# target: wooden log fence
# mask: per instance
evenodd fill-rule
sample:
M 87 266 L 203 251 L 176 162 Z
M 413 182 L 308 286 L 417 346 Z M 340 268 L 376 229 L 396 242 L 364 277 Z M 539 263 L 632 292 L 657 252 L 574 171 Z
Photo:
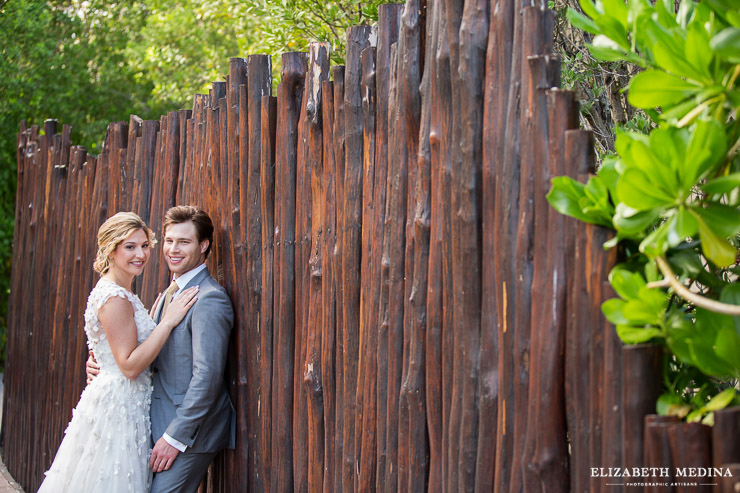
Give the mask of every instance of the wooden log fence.
M 653 415 L 664 354 L 658 346 L 623 347 L 599 308 L 613 294 L 606 279 L 617 253 L 601 248 L 611 232 L 567 219 L 550 208 L 545 198 L 551 177 L 563 174 L 585 180 L 595 167 L 591 133 L 579 128 L 575 94 L 559 89 L 560 60 L 552 53 L 553 14 L 526 0 L 407 0 L 406 5 L 381 5 L 377 27 L 359 26 L 348 29 L 346 66 L 330 66 L 330 45 L 315 42 L 308 53 L 282 54 L 280 79 L 273 96 L 271 58 L 263 54 L 231 59 L 225 80 L 194 97 L 192 109 L 169 112 L 159 120 L 112 122 L 98 157 L 71 143 L 71 127 L 49 120 L 42 127 L 22 124 L 17 139 L 18 177 L 2 431 L 4 459 L 11 473 L 29 491 L 35 491 L 60 442 L 85 380 L 84 305 L 94 282 L 95 230 L 115 211 L 135 210 L 159 233 L 165 209 L 175 204 L 197 204 L 208 210 L 216 225 L 214 250 L 207 264 L 232 297 L 237 319 L 228 354 L 227 377 L 237 416 L 237 449 L 219 454 L 200 489 L 205 492 L 368 491 L 620 492 L 630 488 L 628 479 L 610 480 L 608 468 L 660 467 L 672 478 L 703 483 L 695 488 L 670 486 L 659 491 L 738 491 L 740 409 L 716 412 L 714 429 Z M 154 255 L 134 289 L 148 306 L 167 283 L 168 273 L 160 255 Z M 702 468 L 711 476 L 682 477 L 683 468 Z M 711 475 L 726 470 L 735 477 Z

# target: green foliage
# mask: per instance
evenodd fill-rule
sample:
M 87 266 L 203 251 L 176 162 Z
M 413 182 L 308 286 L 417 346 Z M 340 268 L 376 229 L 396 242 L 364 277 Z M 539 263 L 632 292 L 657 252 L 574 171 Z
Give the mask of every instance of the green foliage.
M 617 234 L 605 247 L 619 247 L 626 260 L 610 273 L 610 283 L 619 297 L 606 301 L 601 308 L 625 344 L 656 342 L 664 345 L 669 358 L 664 375 L 667 390 L 658 403 L 658 411 L 711 423 L 713 411 L 740 401 L 733 387 L 740 378 L 740 287 L 737 283 L 738 235 L 740 231 L 740 126 L 736 118 L 740 103 L 740 8 L 729 0 L 694 1 L 682 0 L 675 10 L 673 0 L 658 0 L 654 5 L 647 0 L 581 0 L 582 12 L 572 10 L 567 14 L 572 24 L 594 36 L 588 48 L 594 57 L 609 62 L 631 63 L 641 69 L 629 82 L 628 101 L 648 114 L 653 124 L 636 129 L 623 128 L 617 132 L 615 144 L 616 156 L 607 160 L 585 186 L 567 177 L 555 177 L 548 198 L 554 209 L 580 220 L 612 228 Z M 668 287 L 676 273 L 681 284 L 690 288 Z
M 378 20 L 378 6 L 385 3 L 398 3 L 402 1 L 370 0 L 364 3 L 353 0 L 332 0 L 328 1 L 312 0 L 273 0 L 263 2 L 249 10 L 262 20 L 259 24 L 258 28 L 264 44 L 271 49 L 270 53 L 274 55 L 289 51 L 307 51 L 309 41 L 325 41 L 332 45 L 332 61 L 336 64 L 343 64 L 346 51 L 345 34 L 347 27 L 362 24 L 372 24 Z
M 116 2 L 100 0 L 0 0 L 0 95 L 4 107 L 0 115 L 0 158 L 0 372 L 4 362 L 16 185 L 16 136 L 22 119 L 41 126 L 46 118 L 56 118 L 73 126 L 73 142 L 87 147 L 89 153 L 97 154 L 108 124 L 114 121 L 128 121 L 130 113 L 146 119 L 157 119 L 168 111 L 191 107 L 193 93 L 207 92 L 211 81 L 220 81 L 228 72 L 229 58 L 264 53 L 274 55 L 274 73 L 278 73 L 281 52 L 306 50 L 310 41 L 318 40 L 332 43 L 334 63 L 343 63 L 345 48 L 344 34 L 348 26 L 376 21 L 380 0 L 358 3 L 352 0 L 298 0 L 231 2 L 224 0 L 123 0 Z

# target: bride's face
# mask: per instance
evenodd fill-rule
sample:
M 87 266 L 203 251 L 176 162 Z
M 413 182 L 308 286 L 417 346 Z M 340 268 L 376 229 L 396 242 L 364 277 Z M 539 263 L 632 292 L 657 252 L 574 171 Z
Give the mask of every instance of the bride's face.
M 151 252 L 149 240 L 146 234 L 141 228 L 132 232 L 127 238 L 122 241 L 110 255 L 111 263 L 111 270 L 118 271 L 118 273 L 134 276 L 141 274 L 145 265 L 149 259 Z

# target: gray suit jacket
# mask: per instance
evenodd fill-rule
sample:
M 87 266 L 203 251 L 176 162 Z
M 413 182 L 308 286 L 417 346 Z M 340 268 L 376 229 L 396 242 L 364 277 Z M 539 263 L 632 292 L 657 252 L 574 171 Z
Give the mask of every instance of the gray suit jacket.
M 181 322 L 172 332 L 152 366 L 153 382 L 154 387 L 151 406 L 152 435 L 155 442 L 165 433 L 188 446 L 187 451 L 198 453 L 215 452 L 224 448 L 234 448 L 235 434 L 235 412 L 228 395 L 224 375 L 228 343 L 234 317 L 231 302 L 225 291 L 205 268 L 188 283 L 187 287 L 199 285 L 198 299 Z M 161 299 L 155 313 L 155 320 L 159 323 L 163 301 Z

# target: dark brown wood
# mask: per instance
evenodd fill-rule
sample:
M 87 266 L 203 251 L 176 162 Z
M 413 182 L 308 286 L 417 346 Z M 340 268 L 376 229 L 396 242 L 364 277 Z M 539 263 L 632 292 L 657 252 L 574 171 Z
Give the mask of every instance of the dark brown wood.
M 394 351 L 401 349 L 401 363 L 398 408 L 398 442 L 397 479 L 391 473 L 388 487 L 421 489 L 425 487 L 428 464 L 426 433 L 419 433 L 419 426 L 425 427 L 424 395 L 423 378 L 419 378 L 424 354 L 424 339 L 419 332 L 423 329 L 416 319 L 415 308 L 420 308 L 421 316 L 425 316 L 425 299 L 416 304 L 412 299 L 415 279 L 416 237 L 415 217 L 417 186 L 419 180 L 418 153 L 420 139 L 421 97 L 419 90 L 422 75 L 424 19 L 422 2 L 410 1 L 404 5 L 399 33 L 397 71 L 398 83 L 399 119 L 397 143 L 403 150 L 399 155 L 405 163 L 401 166 L 407 172 L 405 222 L 403 313 L 400 339 L 395 338 L 396 332 L 392 331 L 389 340 L 392 361 Z M 427 253 L 418 258 L 418 264 L 426 262 Z M 424 284 L 420 289 L 426 290 L 425 278 L 418 280 Z M 411 458 L 420 459 L 417 465 L 411 463 Z M 409 373 L 412 357 L 414 366 L 411 374 Z M 410 477 L 413 466 L 415 481 Z
M 645 434 L 644 425 L 644 416 L 655 412 L 655 404 L 662 390 L 658 376 L 661 372 L 663 353 L 662 346 L 644 344 L 625 347 L 622 352 L 624 374 L 622 380 L 622 420 L 624 424 L 622 431 L 622 454 L 621 463 L 624 467 L 639 466 L 645 463 L 643 453 L 645 448 L 644 439 Z M 619 467 L 619 464 L 605 464 L 605 467 Z
M 360 265 L 362 214 L 363 138 L 361 79 L 361 51 L 370 45 L 371 28 L 367 26 L 353 26 L 347 32 L 347 53 L 344 83 L 345 149 L 342 226 L 342 247 L 343 344 L 343 390 L 344 396 L 343 413 L 343 452 L 342 491 L 352 491 L 358 479 L 358 463 L 360 447 L 355 442 L 355 421 L 361 410 L 357 405 L 357 384 L 359 352 L 360 298 Z
M 740 444 L 737 438 L 740 434 L 740 406 L 735 406 L 714 412 L 714 424 L 712 428 L 712 466 L 718 468 L 725 467 L 730 464 L 740 464 Z M 740 476 L 736 467 L 734 475 L 736 481 L 740 482 Z M 715 491 L 720 489 L 715 487 Z
M 428 150 L 424 148 L 424 139 L 420 148 L 420 163 L 422 158 L 429 160 L 429 194 L 428 203 L 430 219 L 426 317 L 425 368 L 425 383 L 426 409 L 429 437 L 429 472 L 428 487 L 430 491 L 441 491 L 443 487 L 443 436 L 446 426 L 443 421 L 442 408 L 443 381 L 442 368 L 442 325 L 443 311 L 442 252 L 444 241 L 442 234 L 442 226 L 445 208 L 442 200 L 441 173 L 441 142 L 448 129 L 442 129 L 442 118 L 450 113 L 441 111 L 442 92 L 440 72 L 450 75 L 439 55 L 445 41 L 444 4 L 439 2 L 432 5 L 427 17 L 427 45 L 425 55 L 422 112 L 422 128 L 428 124 Z M 427 124 L 424 111 L 429 115 Z M 420 203 L 423 196 L 419 194 Z M 420 183 L 425 182 L 422 176 Z M 426 133 L 422 130 L 422 138 Z
M 290 53 L 282 55 L 281 82 L 278 88 L 278 119 L 281 123 L 276 132 L 275 210 L 276 226 L 280 230 L 275 245 L 279 269 L 275 276 L 275 286 L 277 297 L 275 324 L 276 340 L 273 373 L 271 462 L 272 466 L 270 482 L 271 491 L 285 491 L 293 488 L 293 453 L 292 426 L 295 304 L 295 229 L 297 133 L 306 68 L 305 53 Z
M 335 414 L 335 460 L 336 470 L 334 474 L 334 481 L 331 490 L 342 492 L 343 474 L 344 410 L 344 328 L 343 305 L 344 301 L 342 259 L 342 241 L 344 234 L 344 191 L 345 147 L 344 80 L 345 66 L 336 66 L 332 68 L 334 115 L 332 130 L 334 153 L 335 199 L 336 209 L 336 242 L 332 257 L 335 278 L 336 300 L 337 299 L 335 341 L 336 345 L 335 358 L 336 409 Z
M 453 235 L 452 240 L 454 302 L 455 362 L 451 414 L 451 422 L 458 426 L 458 436 L 451 436 L 450 440 L 460 440 L 457 445 L 451 445 L 450 462 L 455 464 L 458 481 L 456 486 L 464 491 L 473 489 L 476 478 L 475 465 L 478 453 L 478 388 L 481 327 L 481 234 L 480 221 L 483 103 L 483 85 L 488 27 L 487 2 L 467 2 L 463 11 L 459 37 L 459 63 L 456 72 L 470 74 L 460 78 L 458 97 L 459 111 L 453 110 L 453 125 L 456 120 L 460 126 L 460 160 L 453 159 L 452 178 Z M 450 67 L 455 70 L 454 58 Z
M 361 290 L 360 311 L 361 315 L 359 334 L 360 343 L 357 388 L 357 407 L 363 409 L 357 415 L 355 423 L 355 443 L 359 451 L 359 479 L 356 490 L 361 491 L 373 491 L 376 479 L 376 450 L 377 338 L 377 301 L 376 294 L 370 286 L 375 285 L 375 272 L 371 266 L 375 256 L 372 247 L 372 231 L 376 201 L 375 197 L 376 105 L 377 98 L 376 83 L 376 48 L 368 47 L 361 52 L 361 68 L 362 72 L 361 85 L 363 125 L 362 228 L 361 237 Z
M 257 451 L 252 448 L 254 429 L 250 428 L 249 419 L 254 417 L 254 408 L 247 403 L 250 388 L 249 377 L 250 369 L 248 356 L 249 344 L 246 308 L 249 296 L 246 277 L 246 243 L 244 225 L 247 219 L 246 212 L 242 212 L 241 203 L 242 189 L 249 187 L 248 180 L 250 137 L 250 124 L 249 115 L 252 104 L 248 96 L 247 63 L 231 58 L 229 80 L 229 91 L 237 92 L 235 103 L 237 107 L 236 112 L 229 106 L 228 124 L 233 126 L 232 119 L 237 121 L 237 135 L 230 138 L 228 146 L 238 146 L 238 151 L 232 151 L 229 159 L 236 158 L 236 161 L 228 161 L 225 173 L 228 184 L 224 214 L 230 223 L 226 233 L 230 244 L 228 260 L 232 267 L 234 273 L 227 277 L 226 286 L 230 293 L 235 311 L 235 323 L 238 330 L 232 330 L 233 347 L 231 356 L 232 396 L 238 409 L 250 411 L 237 413 L 237 446 L 240 450 L 237 460 L 253 473 L 250 477 L 238 479 L 248 489 L 250 481 L 259 481 L 259 476 L 254 475 L 256 465 L 250 458 L 254 458 Z M 239 80 L 238 90 L 233 88 Z M 244 442 L 248 449 L 245 455 Z M 243 181 L 246 176 L 247 182 Z
M 671 416 L 660 416 L 652 414 L 644 417 L 644 438 L 643 467 L 656 468 L 660 468 L 661 478 L 661 482 L 673 483 L 675 478 L 675 471 L 671 457 L 671 453 L 668 432 L 669 428 L 678 422 L 678 418 Z M 661 485 L 657 485 L 645 486 L 644 490 L 646 493 L 669 492 L 675 492 L 675 487 L 671 486 L 665 487 Z M 665 476 L 661 473 L 666 472 Z
M 274 257 L 275 241 L 274 243 L 275 225 L 274 205 L 275 197 L 275 149 L 277 98 L 270 96 L 263 96 L 261 100 L 261 157 L 260 169 L 261 191 L 262 238 L 262 292 L 260 314 L 260 354 L 261 358 L 260 409 L 266 411 L 260 413 L 260 462 L 259 479 L 264 491 L 270 491 L 271 465 L 272 381 L 273 373 L 273 355 L 275 351 L 274 309 L 274 274 L 275 268 Z
M 259 451 L 259 414 L 261 362 L 259 347 L 256 341 L 260 340 L 260 333 L 263 259 L 262 241 L 261 190 L 261 141 L 262 129 L 261 98 L 271 94 L 272 80 L 270 57 L 265 55 L 254 55 L 249 57 L 246 68 L 248 73 L 247 100 L 246 104 L 248 119 L 248 160 L 241 159 L 240 198 L 242 241 L 246 249 L 245 277 L 246 283 L 245 289 L 239 292 L 243 298 L 246 294 L 246 303 L 244 344 L 248 347 L 247 352 L 246 395 L 248 444 L 248 479 L 250 491 L 262 491 L 263 487 L 259 476 L 261 458 Z M 246 161 L 247 169 L 243 167 Z
M 593 170 L 591 135 L 573 130 L 577 116 L 570 93 L 547 91 L 558 84 L 558 59 L 551 56 L 553 15 L 524 1 L 412 1 L 380 7 L 377 33 L 365 25 L 349 29 L 347 67 L 329 67 L 327 45 L 313 45 L 310 68 L 305 53 L 283 56 L 278 98 L 271 98 L 271 63 L 265 54 L 231 59 L 225 82 L 214 82 L 206 95 L 195 95 L 192 107 L 146 122 L 132 115 L 126 123 L 112 122 L 97 158 L 70 144 L 71 128 L 49 120 L 41 129 L 22 125 L 18 138 L 18 179 L 3 432 L 8 466 L 29 491 L 36 488 L 51 460 L 84 383 L 84 301 L 97 278 L 90 268 L 96 252 L 93 233 L 107 216 L 121 209 L 136 210 L 160 234 L 163 211 L 176 203 L 201 205 L 216 225 L 214 248 L 207 264 L 231 296 L 237 318 L 227 360 L 227 383 L 237 411 L 237 449 L 218 454 L 201 487 L 203 493 L 227 491 L 621 491 L 589 473 L 591 467 L 641 466 L 644 447 L 656 463 L 706 463 L 707 435 L 697 427 L 652 429 L 658 441 L 644 440 L 642 420 L 656 398 L 661 350 L 638 347 L 624 350 L 599 308 L 612 294 L 606 279 L 618 252 L 602 250 L 609 232 L 563 219 L 544 200 L 553 175 L 567 174 L 585 181 Z M 155 255 L 134 289 L 149 306 L 168 276 L 160 255 Z M 735 422 L 730 411 L 716 414 L 715 463 L 732 448 Z M 30 360 L 40 371 L 23 372 Z M 703 443 L 700 453 L 683 445 Z
M 668 436 L 672 465 L 676 473 L 676 483 L 675 492 L 680 493 L 686 493 L 691 491 L 705 493 L 710 493 L 712 484 L 717 482 L 712 469 L 712 462 L 711 427 L 698 423 L 676 423 L 668 428 Z M 710 471 L 711 477 L 707 477 L 706 471 Z
M 600 329 L 591 312 L 591 303 L 584 303 L 582 300 L 601 299 L 601 284 L 588 282 L 592 274 L 589 270 L 598 271 L 601 264 L 598 259 L 598 250 L 603 250 L 600 245 L 594 248 L 589 240 L 596 236 L 601 236 L 592 226 L 576 230 L 577 237 L 573 251 L 573 274 L 568 283 L 566 310 L 570 315 L 567 320 L 565 348 L 565 370 L 566 414 L 571 446 L 570 478 L 572 491 L 581 492 L 589 491 L 590 475 L 589 464 L 594 463 L 589 454 L 591 430 L 589 426 L 589 410 L 591 393 L 589 373 L 581 370 L 589 367 L 591 357 L 597 359 L 601 356 L 591 355 L 591 334 Z M 592 137 L 587 131 L 570 131 L 580 138 L 578 147 L 580 151 L 577 158 L 583 169 L 583 176 L 592 171 L 594 159 L 591 149 Z M 530 68 L 536 58 L 530 57 Z M 536 193 L 535 200 L 540 196 Z
M 310 170 L 311 214 L 309 277 L 309 315 L 307 323 L 306 354 L 303 372 L 303 381 L 307 395 L 308 413 L 308 490 L 312 492 L 323 492 L 325 466 L 324 397 L 322 365 L 322 355 L 324 308 L 323 290 L 326 286 L 323 270 L 324 245 L 326 238 L 324 230 L 325 216 L 325 178 L 323 155 L 324 145 L 321 106 L 323 102 L 322 82 L 329 80 L 329 51 L 330 47 L 328 43 L 311 43 L 309 53 L 309 72 L 304 99 L 304 104 L 308 134 L 308 165 Z
M 303 383 L 304 368 L 306 359 L 309 307 L 309 298 L 310 284 L 309 273 L 311 221 L 311 171 L 309 163 L 308 128 L 306 101 L 308 96 L 306 89 L 312 75 L 309 68 L 307 72 L 297 131 L 296 200 L 295 223 L 296 230 L 295 257 L 296 294 L 295 325 L 293 425 L 293 491 L 303 491 L 308 490 L 308 450 L 305 445 L 308 441 L 308 409 L 306 389 Z M 305 54 L 307 62 L 309 54 Z
M 377 330 L 377 348 L 387 348 L 387 326 L 388 288 L 381 282 L 384 277 L 381 262 L 383 254 L 388 169 L 389 165 L 388 144 L 389 112 L 390 54 L 391 44 L 397 41 L 401 15 L 403 6 L 399 4 L 379 5 L 378 16 L 378 42 L 376 52 L 375 75 L 376 93 L 375 116 L 375 166 L 373 192 L 373 212 L 370 249 L 373 253 L 369 263 L 372 273 L 369 298 L 374 299 L 376 304 L 368 307 L 369 324 L 370 330 Z M 387 423 L 387 351 L 381 350 L 375 354 L 377 371 L 375 412 L 376 430 L 376 470 L 375 487 L 378 492 L 385 491 Z
M 388 327 L 380 332 L 387 332 L 387 343 L 386 377 L 387 387 L 386 412 L 386 459 L 385 476 L 381 480 L 386 491 L 394 491 L 398 489 L 398 404 L 402 366 L 402 339 L 404 296 L 404 255 L 407 175 L 406 160 L 399 155 L 405 148 L 399 143 L 401 119 L 399 114 L 400 103 L 399 94 L 400 78 L 398 74 L 398 43 L 391 45 L 391 82 L 389 90 L 390 109 L 388 116 L 389 125 L 388 136 L 388 170 L 384 238 L 382 258 L 381 298 L 387 284 L 387 314 L 383 314 L 383 324 Z M 384 337 L 379 337 L 379 341 L 383 341 Z M 380 352 L 386 348 L 380 347 Z
M 537 344 L 547 345 L 548 342 L 536 340 L 535 328 L 542 323 L 541 318 L 546 311 L 537 301 L 547 285 L 547 263 L 550 253 L 547 242 L 536 240 L 547 238 L 550 207 L 544 197 L 550 185 L 548 138 L 547 90 L 559 83 L 559 59 L 549 56 L 536 56 L 540 53 L 548 53 L 548 47 L 543 45 L 546 29 L 552 30 L 553 16 L 537 7 L 527 7 L 522 12 L 524 29 L 529 35 L 523 36 L 521 85 L 522 113 L 520 120 L 522 145 L 520 158 L 518 212 L 515 252 L 514 306 L 516 310 L 512 330 L 514 353 L 511 359 L 514 370 L 514 458 L 510 490 L 517 491 L 523 486 L 535 488 L 526 458 L 534 454 L 538 435 L 527 419 L 518 419 L 519 409 L 526 409 L 527 416 L 536 412 L 537 391 L 530 393 L 530 356 L 537 348 Z
M 517 278 L 513 263 L 508 261 L 516 249 L 516 241 L 519 195 L 519 107 L 521 72 L 521 17 L 519 13 L 519 1 L 507 0 L 491 11 L 485 90 L 486 110 L 484 139 L 487 143 L 484 158 L 484 170 L 487 185 L 492 179 L 496 185 L 490 192 L 489 205 L 493 205 L 495 218 L 490 221 L 496 242 L 493 257 L 494 282 L 496 286 L 497 320 L 499 351 L 498 377 L 499 383 L 498 418 L 494 481 L 496 493 L 510 492 L 510 486 L 518 481 L 516 477 L 522 473 L 521 452 L 524 436 L 515 434 L 516 421 L 526 419 L 525 411 L 515 407 L 515 389 L 514 338 L 516 333 L 515 316 L 517 312 L 516 286 Z
M 338 395 L 336 391 L 336 347 L 337 333 L 336 276 L 334 253 L 336 246 L 336 230 L 337 226 L 336 207 L 335 168 L 336 168 L 333 130 L 334 112 L 334 90 L 332 81 L 324 80 L 321 87 L 321 99 L 323 151 L 323 178 L 324 194 L 322 198 L 324 211 L 322 229 L 324 238 L 321 255 L 323 283 L 322 288 L 321 353 L 321 379 L 323 390 L 324 432 L 324 469 L 322 491 L 326 493 L 332 492 L 341 470 L 341 457 L 337 456 L 336 429 L 336 407 Z
M 725 464 L 726 469 L 724 469 L 730 473 L 724 475 L 718 482 L 721 493 L 737 493 L 740 488 L 740 463 L 734 463 L 732 464 Z

